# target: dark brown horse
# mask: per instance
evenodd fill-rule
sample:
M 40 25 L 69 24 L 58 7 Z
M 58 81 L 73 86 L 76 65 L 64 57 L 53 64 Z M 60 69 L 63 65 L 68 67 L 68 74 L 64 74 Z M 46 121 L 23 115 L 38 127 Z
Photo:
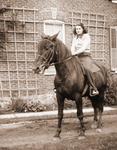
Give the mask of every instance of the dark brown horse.
M 99 91 L 99 95 L 92 97 L 89 94 L 89 88 L 86 88 L 87 82 L 87 81 L 83 73 L 83 68 L 79 60 L 78 56 L 72 56 L 70 51 L 57 37 L 58 34 L 54 34 L 56 35 L 42 37 L 42 39 L 39 43 L 38 46 L 38 50 L 37 57 L 34 64 L 35 67 L 34 70 L 35 73 L 39 73 L 42 72 L 51 65 L 54 65 L 56 70 L 56 76 L 54 82 L 56 91 L 56 95 L 58 104 L 58 125 L 57 130 L 55 136 L 58 137 L 60 136 L 62 119 L 63 117 L 64 102 L 65 98 L 75 101 L 77 110 L 77 117 L 79 118 L 81 130 L 80 128 L 80 136 L 84 136 L 85 134 L 85 129 L 83 121 L 83 117 L 82 98 L 83 96 L 87 96 L 90 98 L 92 105 L 94 109 L 94 120 L 97 124 L 97 128 L 100 129 L 101 127 L 102 121 L 102 117 L 104 98 L 104 93 L 106 89 L 107 83 L 107 71 L 104 67 L 100 67 L 100 71 L 96 72 L 94 75 L 95 84 Z M 99 113 L 99 117 L 98 119 L 98 115 Z

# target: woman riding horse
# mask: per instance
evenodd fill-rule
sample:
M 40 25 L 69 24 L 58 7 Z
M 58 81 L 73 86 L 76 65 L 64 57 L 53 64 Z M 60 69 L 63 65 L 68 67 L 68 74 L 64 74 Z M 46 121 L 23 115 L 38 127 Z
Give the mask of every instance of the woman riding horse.
M 39 42 L 37 56 L 34 65 L 34 72 L 37 73 L 44 72 L 45 69 L 52 65 L 54 65 L 56 70 L 56 74 L 55 78 L 54 83 L 56 90 L 56 95 L 58 106 L 58 123 L 57 130 L 55 136 L 55 137 L 59 137 L 61 132 L 61 128 L 63 116 L 64 103 L 65 99 L 71 100 L 75 101 L 77 110 L 77 116 L 80 122 L 80 137 L 84 137 L 85 133 L 85 129 L 83 120 L 82 95 L 83 91 L 87 84 L 86 79 L 83 72 L 83 67 L 78 57 L 71 54 L 71 51 L 66 47 L 64 43 L 57 38 L 58 34 L 54 34 L 56 35 L 42 37 L 42 40 Z M 107 72 L 105 68 L 106 67 L 101 67 L 101 69 L 94 74 L 93 77 L 95 77 L 95 84 L 99 91 L 99 94 L 95 96 L 90 96 L 89 88 L 85 91 L 84 96 L 88 96 L 91 101 L 92 105 L 94 109 L 94 120 L 96 123 L 98 128 L 100 129 L 102 124 L 102 114 L 103 110 L 104 94 L 107 84 Z M 99 114 L 99 119 L 98 117 Z
M 90 38 L 89 34 L 88 34 L 86 29 L 83 24 L 84 23 L 79 23 L 81 24 L 76 25 L 73 31 L 74 37 L 72 42 L 71 51 L 73 55 L 78 55 L 79 58 L 81 62 L 85 68 L 85 73 L 84 73 L 88 81 L 88 83 L 90 91 L 90 96 L 94 96 L 99 94 L 99 93 L 95 85 L 93 78 L 93 74 L 91 73 L 96 72 L 100 69 L 95 65 L 96 66 L 92 67 L 94 63 L 92 60 L 90 52 Z

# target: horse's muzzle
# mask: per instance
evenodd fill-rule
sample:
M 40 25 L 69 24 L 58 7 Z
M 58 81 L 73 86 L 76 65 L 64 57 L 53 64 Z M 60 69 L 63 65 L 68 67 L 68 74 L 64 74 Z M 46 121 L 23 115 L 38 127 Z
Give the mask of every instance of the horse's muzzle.
M 45 66 L 40 66 L 42 67 L 38 67 L 35 69 L 33 69 L 34 73 L 37 74 L 44 74 L 44 72 L 46 68 Z
M 35 74 L 39 74 L 41 70 L 40 70 L 38 66 L 35 70 L 34 68 L 33 71 Z

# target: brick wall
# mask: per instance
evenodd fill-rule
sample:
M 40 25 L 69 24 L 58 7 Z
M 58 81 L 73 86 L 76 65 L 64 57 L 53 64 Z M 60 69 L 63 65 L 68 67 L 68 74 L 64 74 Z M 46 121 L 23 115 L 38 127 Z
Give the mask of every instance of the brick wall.
M 23 8 L 32 9 L 38 9 L 38 12 L 36 12 L 36 16 L 35 21 L 39 21 L 36 25 L 36 32 L 39 34 L 35 34 L 35 40 L 40 39 L 40 36 L 43 31 L 43 20 L 50 19 L 52 19 L 52 15 L 51 10 L 52 7 L 57 8 L 57 20 L 59 20 L 65 22 L 65 39 L 66 44 L 70 49 L 72 37 L 72 24 L 69 18 L 71 16 L 70 11 L 73 12 L 77 12 L 89 14 L 91 13 L 104 15 L 106 19 L 105 24 L 105 36 L 106 34 L 105 43 L 105 48 L 104 46 L 105 52 L 105 64 L 108 68 L 110 66 L 109 45 L 109 29 L 110 25 L 117 25 L 117 6 L 116 4 L 112 4 L 110 1 L 106 0 L 63 0 L 58 0 L 60 1 L 54 0 L 14 0 L 1 0 L 0 3 L 5 5 L 9 4 L 11 7 L 23 9 Z M 35 75 L 31 72 L 33 61 L 32 61 L 35 57 L 36 50 L 37 50 L 34 43 L 30 43 L 26 44 L 26 48 L 25 49 L 23 43 L 19 42 L 19 44 L 17 41 L 17 54 L 15 51 L 15 47 L 12 42 L 8 46 L 6 50 L 7 56 L 7 60 L 5 56 L 5 58 L 1 58 L 0 65 L 0 97 L 14 97 L 40 94 L 44 94 L 53 89 L 53 84 L 54 76 L 45 76 Z M 33 27 L 34 23 L 35 22 L 29 23 L 30 22 L 26 23 L 25 24 L 27 31 L 24 32 L 26 32 L 30 31 L 30 32 L 34 31 Z M 32 20 L 34 19 L 32 14 L 29 10 L 25 15 L 27 20 Z M 26 41 L 30 41 L 34 39 L 34 34 L 30 34 L 30 36 L 26 34 L 25 35 Z M 16 34 L 10 32 L 7 35 L 8 40 L 14 40 L 14 35 Z M 24 35 L 19 33 L 18 32 L 16 39 L 21 41 L 24 37 Z M 21 25 L 17 26 L 19 32 L 23 30 L 21 26 L 19 26 Z M 20 13 L 18 17 L 22 19 L 22 12 Z M 27 54 L 24 50 L 29 50 Z M 21 61 L 17 61 L 17 59 L 19 60 Z M 7 15 L 9 15 L 8 12 Z

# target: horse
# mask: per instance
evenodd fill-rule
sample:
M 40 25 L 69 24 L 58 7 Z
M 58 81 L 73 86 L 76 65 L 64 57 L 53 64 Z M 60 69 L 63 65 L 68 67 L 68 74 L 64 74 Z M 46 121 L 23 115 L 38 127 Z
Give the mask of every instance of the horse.
M 38 50 L 36 58 L 34 62 L 34 69 L 33 69 L 35 73 L 41 73 L 43 74 L 45 70 L 46 69 L 50 66 L 53 65 L 55 66 L 56 74 L 54 81 L 54 85 L 56 90 L 56 95 L 58 107 L 58 123 L 56 132 L 55 137 L 60 137 L 61 130 L 62 126 L 63 113 L 64 107 L 64 103 L 65 99 L 75 101 L 76 106 L 77 110 L 77 117 L 79 120 L 80 124 L 79 137 L 85 137 L 85 128 L 83 120 L 83 109 L 82 98 L 87 96 L 90 100 L 92 104 L 94 111 L 94 121 L 96 124 L 96 128 L 101 131 L 102 121 L 102 117 L 104 102 L 104 94 L 106 90 L 107 84 L 107 70 L 104 66 L 100 66 L 100 70 L 99 71 L 94 73 L 93 75 L 95 82 L 95 84 L 99 92 L 99 95 L 98 95 L 91 97 L 89 93 L 89 88 L 85 88 L 87 87 L 87 82 L 83 72 L 84 69 L 78 57 L 79 56 L 72 55 L 70 50 L 68 48 L 62 41 L 57 38 L 58 34 L 58 33 L 51 36 L 46 35 L 41 37 L 43 38 L 41 40 L 38 44 Z

